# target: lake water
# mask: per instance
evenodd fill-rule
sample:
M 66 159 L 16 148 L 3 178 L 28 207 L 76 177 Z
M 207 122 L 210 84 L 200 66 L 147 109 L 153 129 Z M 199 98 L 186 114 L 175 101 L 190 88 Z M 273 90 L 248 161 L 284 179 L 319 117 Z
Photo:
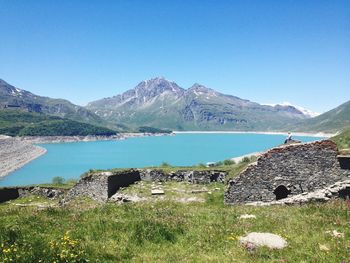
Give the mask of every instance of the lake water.
M 283 143 L 285 136 L 281 135 L 247 134 L 178 134 L 175 136 L 160 136 L 152 137 L 130 138 L 126 140 L 113 141 L 80 142 L 72 143 L 50 144 L 41 144 L 39 145 L 47 149 L 47 153 L 18 170 L 0 180 L 0 187 L 5 186 L 26 185 L 44 183 L 50 183 L 53 177 L 58 176 L 68 179 L 79 178 L 81 174 L 90 169 L 102 169 L 135 167 L 136 168 L 159 165 L 163 162 L 178 166 L 194 165 L 194 164 L 218 161 L 251 153 L 263 151 Z M 318 140 L 322 138 L 301 136 L 294 136 L 294 138 L 305 142 Z

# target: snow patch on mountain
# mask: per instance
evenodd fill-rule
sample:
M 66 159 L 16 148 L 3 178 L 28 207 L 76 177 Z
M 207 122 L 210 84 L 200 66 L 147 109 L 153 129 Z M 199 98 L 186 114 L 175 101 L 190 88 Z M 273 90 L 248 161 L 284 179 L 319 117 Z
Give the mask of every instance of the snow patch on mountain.
M 289 102 L 283 102 L 281 103 L 273 104 L 269 103 L 265 103 L 262 105 L 266 105 L 274 107 L 278 105 L 283 106 L 291 106 L 302 112 L 305 115 L 312 118 L 317 116 L 321 114 L 316 112 L 315 112 L 300 106 L 295 105 Z

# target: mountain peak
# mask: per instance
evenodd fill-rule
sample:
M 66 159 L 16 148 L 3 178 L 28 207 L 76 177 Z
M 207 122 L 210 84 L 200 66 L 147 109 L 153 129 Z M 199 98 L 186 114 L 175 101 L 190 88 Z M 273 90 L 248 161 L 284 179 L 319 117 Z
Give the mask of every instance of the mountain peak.
M 208 97 L 209 98 L 208 96 L 217 96 L 218 94 L 215 90 L 208 88 L 205 86 L 198 83 L 194 83 L 186 92 L 193 93 L 197 96 L 204 95 Z
M 139 84 L 143 83 L 147 85 L 153 84 L 157 85 L 162 84 L 175 84 L 175 82 L 169 80 L 161 76 L 159 77 L 152 78 L 150 79 L 144 80 Z
M 138 92 L 152 92 L 154 96 L 155 95 L 158 95 L 166 91 L 175 92 L 173 93 L 183 92 L 183 89 L 176 84 L 175 82 L 171 81 L 168 80 L 163 77 L 158 77 L 147 80 L 145 80 L 141 82 L 135 87 L 135 91 Z

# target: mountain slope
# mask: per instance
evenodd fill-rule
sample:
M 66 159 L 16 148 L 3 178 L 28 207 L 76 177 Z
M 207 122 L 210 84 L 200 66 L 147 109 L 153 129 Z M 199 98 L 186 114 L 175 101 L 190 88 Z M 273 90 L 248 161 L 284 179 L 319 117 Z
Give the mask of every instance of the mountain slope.
M 330 132 L 337 132 L 349 126 L 350 126 L 350 101 L 348 101 L 333 109 L 318 116 L 307 120 L 302 121 L 292 128 L 293 130 L 300 131 L 319 132 L 317 131 Z
M 109 129 L 75 121 L 54 116 L 49 116 L 44 114 L 11 109 L 0 109 L 0 134 L 12 136 L 70 136 L 103 135 L 113 135 L 117 133 Z
M 63 117 L 77 121 L 95 124 L 98 125 L 104 125 L 105 123 L 100 117 L 93 113 L 83 107 L 75 105 L 66 100 L 62 99 L 54 99 L 46 97 L 39 96 L 25 90 L 20 89 L 15 87 L 0 79 L 0 108 L 17 108 L 24 109 L 30 112 L 43 113 L 55 116 Z
M 262 105 L 230 95 L 225 95 L 203 86 L 199 84 L 194 84 L 190 89 L 184 89 L 180 87 L 174 82 L 169 81 L 163 78 L 156 78 L 149 80 L 143 81 L 134 88 L 120 95 L 95 101 L 88 104 L 87 108 L 106 120 L 110 122 L 116 123 L 120 122 L 131 127 L 148 126 L 162 129 L 181 130 L 273 130 L 280 129 L 287 123 L 293 123 L 301 119 L 307 118 L 303 113 L 294 107 L 288 106 L 278 105 L 274 107 L 270 106 Z

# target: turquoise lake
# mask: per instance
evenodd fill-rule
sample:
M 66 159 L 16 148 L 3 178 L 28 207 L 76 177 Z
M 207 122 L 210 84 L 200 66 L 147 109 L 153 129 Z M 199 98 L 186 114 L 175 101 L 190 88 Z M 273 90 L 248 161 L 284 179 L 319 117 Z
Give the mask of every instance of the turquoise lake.
M 263 151 L 283 143 L 285 136 L 281 135 L 249 134 L 178 134 L 174 136 L 163 136 L 132 138 L 126 140 L 114 141 L 79 142 L 72 143 L 50 144 L 41 144 L 39 145 L 47 149 L 47 153 L 16 171 L 0 180 L 0 186 L 5 186 L 26 185 L 44 183 L 50 183 L 53 177 L 58 176 L 68 179 L 75 179 L 88 170 L 93 169 L 125 168 L 132 167 L 137 168 L 160 165 L 163 162 L 178 166 L 194 165 L 200 163 L 213 162 L 239 156 L 250 153 Z M 322 139 L 318 137 L 293 136 L 293 138 L 306 142 Z

